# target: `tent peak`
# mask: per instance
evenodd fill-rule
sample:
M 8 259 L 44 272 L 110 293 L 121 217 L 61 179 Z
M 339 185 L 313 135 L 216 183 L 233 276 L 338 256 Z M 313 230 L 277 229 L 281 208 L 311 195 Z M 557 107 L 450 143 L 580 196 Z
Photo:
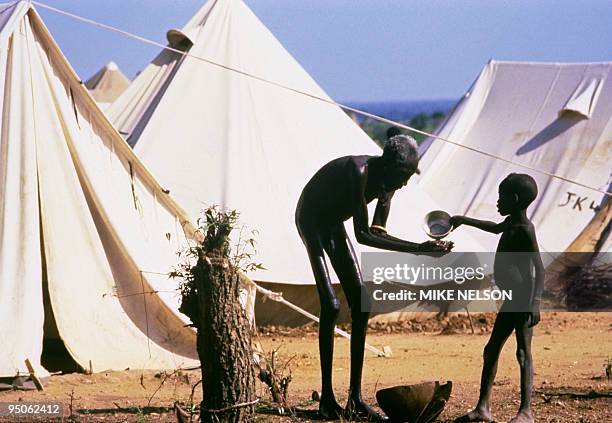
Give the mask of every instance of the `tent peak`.
M 174 48 L 181 50 L 186 50 L 190 48 L 194 45 L 193 38 L 189 36 L 189 30 L 186 34 L 183 30 L 175 29 L 168 30 L 166 35 L 169 45 Z
M 115 71 L 119 70 L 118 66 L 114 61 L 110 61 L 106 64 L 105 68 L 110 71 Z
M 18 1 L 14 1 L 4 2 L 0 3 L 0 9 L 3 9 L 2 12 L 10 7 L 20 5 L 26 6 L 29 10 L 29 8 L 34 8 L 34 6 L 32 2 L 32 0 L 16 0 Z

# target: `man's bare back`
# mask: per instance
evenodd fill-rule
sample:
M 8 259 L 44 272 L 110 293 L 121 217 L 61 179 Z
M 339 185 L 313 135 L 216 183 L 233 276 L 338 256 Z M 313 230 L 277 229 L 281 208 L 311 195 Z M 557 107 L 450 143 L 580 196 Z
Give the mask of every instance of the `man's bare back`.
M 352 192 L 359 179 L 368 177 L 368 161 L 374 157 L 363 155 L 361 156 L 344 156 L 327 163 L 313 176 L 303 189 L 298 208 L 299 216 L 305 216 L 309 219 L 314 219 L 321 223 L 325 223 L 331 225 L 341 223 L 353 217 L 353 196 Z M 366 203 L 369 203 L 377 197 L 378 192 L 365 192 Z

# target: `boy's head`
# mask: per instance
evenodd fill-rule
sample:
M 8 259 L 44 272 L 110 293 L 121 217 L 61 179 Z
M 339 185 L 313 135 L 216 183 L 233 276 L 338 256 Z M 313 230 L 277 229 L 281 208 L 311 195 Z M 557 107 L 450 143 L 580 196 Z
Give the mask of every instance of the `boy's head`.
M 499 184 L 499 198 L 497 204 L 498 211 L 502 215 L 507 215 L 513 212 L 524 210 L 534 201 L 537 196 L 538 192 L 537 186 L 535 181 L 531 176 L 524 174 L 511 173 Z
M 404 135 L 397 135 L 390 138 L 385 144 L 382 157 L 385 169 L 384 182 L 386 190 L 390 191 L 398 189 L 405 185 L 410 177 L 415 173 L 419 174 L 418 164 L 419 160 L 418 147 L 416 140 L 410 136 Z

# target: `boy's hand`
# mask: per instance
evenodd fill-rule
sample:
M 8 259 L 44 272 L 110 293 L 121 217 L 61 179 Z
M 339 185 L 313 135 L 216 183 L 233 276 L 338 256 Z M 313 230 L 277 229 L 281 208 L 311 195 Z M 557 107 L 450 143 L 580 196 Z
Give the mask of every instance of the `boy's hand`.
M 528 327 L 533 327 L 539 323 L 541 317 L 540 314 L 540 302 L 539 300 L 535 300 L 532 306 L 532 310 L 529 314 L 529 318 Z
M 464 223 L 464 216 L 458 215 L 456 215 L 451 217 L 449 222 L 452 227 L 452 230 L 454 230 L 460 226 Z

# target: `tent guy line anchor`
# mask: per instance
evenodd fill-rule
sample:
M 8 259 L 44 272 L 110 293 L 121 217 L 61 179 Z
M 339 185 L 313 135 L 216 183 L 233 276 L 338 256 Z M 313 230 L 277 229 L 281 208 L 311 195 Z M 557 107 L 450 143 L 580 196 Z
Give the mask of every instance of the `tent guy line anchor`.
M 39 391 L 43 391 L 44 389 L 42 384 L 40 380 L 35 373 L 35 370 L 30 361 L 29 358 L 25 358 L 25 363 L 29 373 L 29 375 L 31 379 L 35 385 L 37 390 Z
M 149 39 L 94 20 L 77 15 L 51 6 L 37 1 L 31 1 L 35 5 L 48 10 L 103 29 L 121 34 L 127 37 L 177 53 L 236 73 L 271 85 L 327 103 L 366 117 L 416 133 L 442 141 L 503 162 L 570 183 L 602 194 L 606 196 L 612 197 L 612 193 L 568 178 L 527 165 L 515 162 L 509 159 L 459 143 L 409 126 L 338 102 L 310 93 L 299 90 L 265 78 L 206 59 Z

